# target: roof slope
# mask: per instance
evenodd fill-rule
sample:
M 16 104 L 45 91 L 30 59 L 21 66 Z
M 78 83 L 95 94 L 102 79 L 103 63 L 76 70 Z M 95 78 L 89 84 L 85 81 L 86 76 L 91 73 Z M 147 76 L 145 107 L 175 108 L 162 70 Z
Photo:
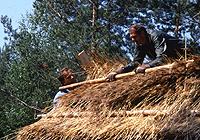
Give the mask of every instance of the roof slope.
M 119 140 L 138 139 L 138 140 L 149 139 L 200 139 L 200 120 L 199 116 L 200 100 L 200 57 L 195 57 L 193 63 L 188 64 L 182 61 L 177 62 L 172 69 L 164 69 L 148 73 L 149 74 L 139 74 L 112 82 L 107 82 L 99 84 L 85 85 L 79 87 L 75 89 L 69 94 L 61 98 L 61 106 L 53 110 L 37 122 L 21 129 L 18 134 L 17 140 L 34 139 L 72 139 L 76 140 L 85 139 L 87 140 L 92 139 L 113 139 Z

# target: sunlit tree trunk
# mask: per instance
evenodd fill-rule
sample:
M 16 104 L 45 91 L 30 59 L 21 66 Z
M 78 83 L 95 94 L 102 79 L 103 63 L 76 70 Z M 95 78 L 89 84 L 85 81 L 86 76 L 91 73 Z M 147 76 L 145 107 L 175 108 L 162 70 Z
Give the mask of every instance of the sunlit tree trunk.
M 90 0 L 90 1 L 92 4 L 92 27 L 93 31 L 92 36 L 92 47 L 94 47 L 95 48 L 97 44 L 96 40 L 96 36 L 98 35 L 96 35 L 98 31 L 97 29 L 97 25 L 98 13 L 98 7 L 99 5 L 98 0 Z

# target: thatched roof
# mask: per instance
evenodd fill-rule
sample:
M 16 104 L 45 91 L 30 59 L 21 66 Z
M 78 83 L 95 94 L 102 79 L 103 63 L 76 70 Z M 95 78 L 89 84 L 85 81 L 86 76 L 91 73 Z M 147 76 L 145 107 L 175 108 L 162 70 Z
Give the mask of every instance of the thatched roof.
M 152 72 L 145 74 L 139 74 L 112 82 L 107 82 L 99 84 L 85 85 L 78 87 L 65 96 L 61 98 L 62 102 L 60 107 L 54 109 L 37 122 L 21 129 L 17 136 L 17 140 L 36 139 L 69 139 L 78 140 L 82 139 L 87 140 L 93 139 L 98 140 L 102 139 L 123 140 L 135 139 L 139 140 L 150 139 L 200 139 L 200 120 L 199 116 L 200 106 L 200 58 L 195 56 L 194 62 L 189 65 L 182 61 L 178 62 L 172 69 L 165 69 Z

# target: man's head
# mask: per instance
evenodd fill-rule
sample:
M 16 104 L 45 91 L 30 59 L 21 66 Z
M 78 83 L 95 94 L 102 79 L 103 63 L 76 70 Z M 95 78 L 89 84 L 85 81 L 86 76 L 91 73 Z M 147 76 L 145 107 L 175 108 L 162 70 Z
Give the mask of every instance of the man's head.
M 135 24 L 131 26 L 130 27 L 129 29 L 130 37 L 132 40 L 133 41 L 138 45 L 143 45 L 147 43 L 147 32 L 145 28 L 146 27 L 144 27 L 140 25 Z
M 72 70 L 65 67 L 64 69 L 63 67 L 62 71 L 61 69 L 59 75 L 58 80 L 61 82 L 62 86 L 68 85 L 76 82 L 76 79 L 74 74 Z

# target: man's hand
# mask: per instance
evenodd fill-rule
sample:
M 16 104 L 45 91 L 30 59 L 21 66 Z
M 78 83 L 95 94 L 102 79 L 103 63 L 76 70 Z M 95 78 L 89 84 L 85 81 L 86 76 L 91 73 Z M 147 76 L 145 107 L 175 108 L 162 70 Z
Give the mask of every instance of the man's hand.
M 139 66 L 135 69 L 135 73 L 145 73 L 145 71 L 148 67 L 149 68 L 151 67 L 147 64 L 143 64 Z
M 112 81 L 116 80 L 115 76 L 118 74 L 116 72 L 112 72 L 108 74 L 106 78 L 106 81 Z

